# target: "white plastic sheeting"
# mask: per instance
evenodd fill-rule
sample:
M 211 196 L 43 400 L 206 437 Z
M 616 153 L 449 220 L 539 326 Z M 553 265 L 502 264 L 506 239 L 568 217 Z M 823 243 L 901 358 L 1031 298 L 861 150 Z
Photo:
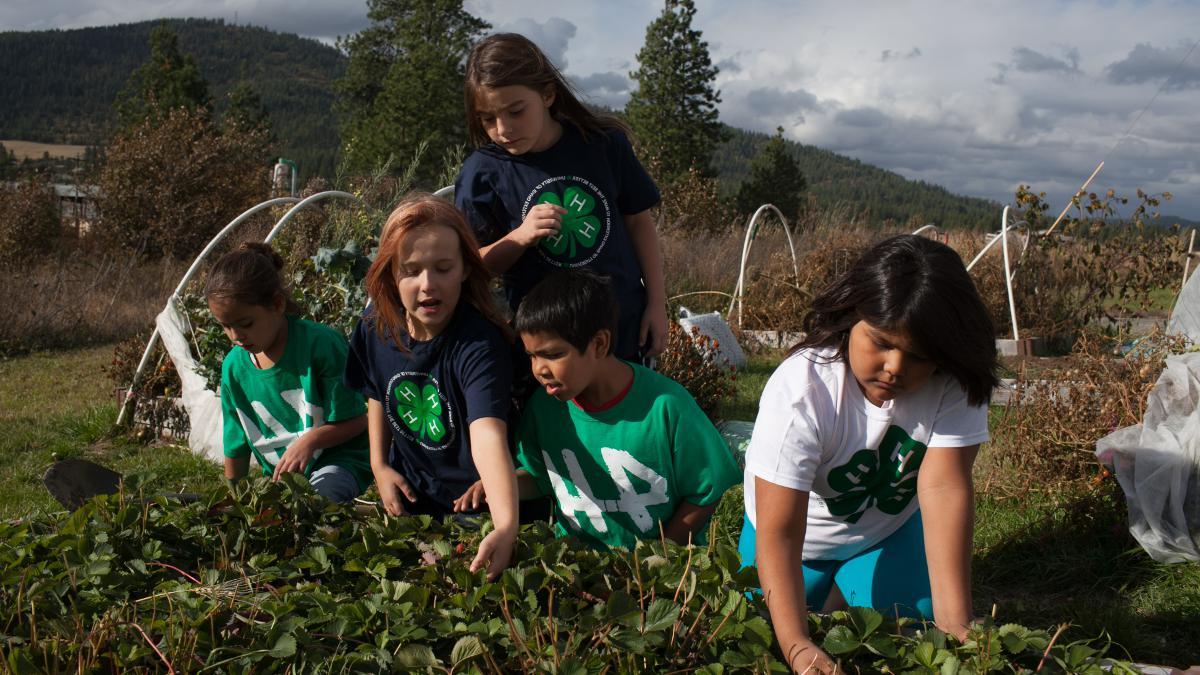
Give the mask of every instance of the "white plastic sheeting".
M 1130 531 L 1151 557 L 1160 562 L 1200 561 L 1200 352 L 1167 357 L 1165 368 L 1149 397 L 1146 413 L 1141 424 L 1123 428 L 1101 439 L 1097 444 L 1097 456 L 1113 470 L 1127 497 L 1130 520 Z
M 678 323 L 691 338 L 693 328 L 698 329 L 699 333 L 715 341 L 716 345 L 714 357 L 720 363 L 737 368 L 745 367 L 747 360 L 743 351 L 728 325 L 718 312 L 714 312 L 706 314 L 697 314 L 692 312 L 685 307 L 680 307 Z
M 1193 274 L 1182 289 L 1170 317 L 1167 329 L 1169 334 L 1182 334 L 1194 343 L 1200 344 L 1200 274 Z
M 176 296 L 172 296 L 164 309 L 155 320 L 160 338 L 178 373 L 182 383 L 181 399 L 190 421 L 188 444 L 191 450 L 216 462 L 223 462 L 222 439 L 222 412 L 219 396 L 207 388 L 207 380 L 197 372 L 198 363 L 192 354 L 187 336 L 190 332 L 188 320 L 178 304 Z

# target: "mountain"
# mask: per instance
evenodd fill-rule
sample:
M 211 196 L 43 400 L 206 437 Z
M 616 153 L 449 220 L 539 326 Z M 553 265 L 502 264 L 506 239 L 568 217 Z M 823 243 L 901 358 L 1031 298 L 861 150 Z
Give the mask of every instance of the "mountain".
M 786 145 L 807 179 L 809 192 L 822 207 L 842 206 L 854 213 L 865 212 L 869 222 L 878 223 L 888 220 L 916 225 L 931 223 L 944 227 L 966 227 L 972 229 L 995 229 L 1002 206 L 990 200 L 953 194 L 941 186 L 907 179 L 896 173 L 813 146 L 785 140 Z M 770 139 L 770 135 L 728 127 L 729 137 L 716 151 L 714 165 L 720 176 L 724 195 L 731 195 L 748 175 L 750 162 Z
M 338 141 L 333 111 L 333 82 L 343 73 L 345 60 L 338 50 L 311 39 L 255 27 L 230 25 L 221 20 L 175 19 L 79 29 L 30 32 L 0 32 L 0 137 L 43 142 L 95 145 L 104 143 L 116 121 L 112 104 L 132 73 L 148 59 L 150 31 L 163 22 L 177 31 L 181 51 L 194 57 L 219 112 L 225 108 L 227 92 L 244 80 L 253 87 L 270 115 L 281 154 L 298 162 L 303 176 L 319 175 L 333 177 Z
M 149 34 L 159 20 L 113 26 L 32 32 L 0 32 L 0 138 L 56 143 L 103 144 L 114 124 L 113 102 L 133 72 L 149 57 Z M 178 33 L 180 49 L 195 58 L 219 113 L 226 103 L 225 95 L 241 81 L 247 81 L 261 97 L 272 121 L 282 155 L 299 162 L 302 179 L 315 175 L 334 178 L 339 140 L 333 111 L 333 83 L 345 70 L 345 57 L 336 49 L 311 39 L 255 27 L 228 24 L 221 20 L 177 19 L 165 21 Z M 855 213 L 865 213 L 870 222 L 933 223 L 950 227 L 993 228 L 1000 205 L 983 199 L 955 195 L 939 186 L 906 179 L 895 173 L 812 146 L 788 142 L 807 179 L 809 192 L 823 206 L 843 206 Z M 730 128 L 730 138 L 717 149 L 715 160 L 723 194 L 730 195 L 748 174 L 749 162 L 769 139 L 769 135 Z

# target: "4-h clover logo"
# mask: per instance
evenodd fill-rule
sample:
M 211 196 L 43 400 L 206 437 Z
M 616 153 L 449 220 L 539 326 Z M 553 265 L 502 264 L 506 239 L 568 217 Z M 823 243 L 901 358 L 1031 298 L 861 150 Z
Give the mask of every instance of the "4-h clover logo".
M 419 388 L 413 381 L 405 379 L 394 389 L 397 414 L 412 433 L 422 439 L 437 443 L 446 436 L 447 430 L 442 418 L 443 407 L 438 389 L 432 384 L 428 383 Z
M 549 203 L 565 207 L 567 212 L 562 219 L 561 228 L 558 234 L 543 239 L 542 245 L 553 254 L 575 258 L 578 247 L 593 248 L 601 231 L 600 219 L 591 213 L 595 210 L 595 198 L 579 187 L 574 185 L 567 188 L 561 197 L 555 192 L 546 192 L 539 197 L 538 204 Z
M 845 516 L 848 523 L 855 523 L 873 506 L 885 513 L 893 515 L 901 513 L 916 494 L 918 470 L 926 450 L 925 445 L 911 439 L 900 427 L 891 426 L 882 439 L 879 450 L 866 449 L 856 452 L 848 462 L 831 470 L 827 476 L 829 486 L 841 494 L 824 500 L 832 516 Z

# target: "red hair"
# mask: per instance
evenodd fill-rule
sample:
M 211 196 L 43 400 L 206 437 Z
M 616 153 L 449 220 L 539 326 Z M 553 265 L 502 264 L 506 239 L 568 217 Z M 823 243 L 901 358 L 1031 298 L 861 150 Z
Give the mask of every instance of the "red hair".
M 469 303 L 487 319 L 499 327 L 507 339 L 511 339 L 511 331 L 500 313 L 491 290 L 491 275 L 485 266 L 479 252 L 477 242 L 464 217 L 449 201 L 428 193 L 415 192 L 407 195 L 389 216 L 382 230 L 376 258 L 368 270 L 365 281 L 367 293 L 375 308 L 375 328 L 382 339 L 389 340 L 401 349 L 405 349 L 404 336 L 408 334 L 405 308 L 401 299 L 397 282 L 397 272 L 402 244 L 406 237 L 417 229 L 437 225 L 450 227 L 457 235 L 466 274 L 460 299 Z

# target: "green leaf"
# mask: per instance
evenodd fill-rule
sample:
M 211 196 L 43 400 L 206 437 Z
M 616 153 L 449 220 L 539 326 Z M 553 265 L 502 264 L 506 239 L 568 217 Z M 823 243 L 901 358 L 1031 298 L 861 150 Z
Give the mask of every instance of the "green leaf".
M 861 642 L 857 638 L 849 627 L 843 625 L 836 626 L 829 630 L 822 645 L 823 649 L 830 654 L 847 654 L 856 650 L 861 646 Z
M 270 652 L 270 656 L 274 658 L 285 658 L 292 657 L 296 652 L 297 645 L 296 640 L 292 635 L 282 635 L 275 643 Z
M 605 616 L 613 621 L 634 627 L 640 623 L 641 615 L 640 609 L 637 603 L 629 594 L 622 591 L 615 591 L 610 595 L 605 608 Z
M 482 655 L 485 652 L 482 644 L 478 637 L 471 635 L 459 639 L 455 644 L 451 651 L 451 662 L 456 667 L 464 662 Z
M 859 639 L 864 641 L 883 623 L 883 618 L 880 613 L 873 609 L 865 607 L 853 606 L 848 609 L 851 622 L 858 634 Z
M 439 663 L 432 650 L 429 646 L 422 644 L 410 644 L 401 649 L 396 655 L 397 664 L 404 668 L 412 669 L 433 666 Z
M 865 646 L 872 652 L 878 655 L 890 658 L 898 658 L 899 654 L 894 641 L 895 637 L 888 634 L 881 634 L 873 637 L 865 642 Z
M 658 631 L 671 627 L 677 620 L 681 609 L 671 601 L 661 598 L 655 600 L 647 610 L 643 629 L 643 633 Z
M 959 673 L 961 665 L 959 660 L 956 656 L 951 656 L 942 663 L 940 671 L 941 675 L 956 675 Z

